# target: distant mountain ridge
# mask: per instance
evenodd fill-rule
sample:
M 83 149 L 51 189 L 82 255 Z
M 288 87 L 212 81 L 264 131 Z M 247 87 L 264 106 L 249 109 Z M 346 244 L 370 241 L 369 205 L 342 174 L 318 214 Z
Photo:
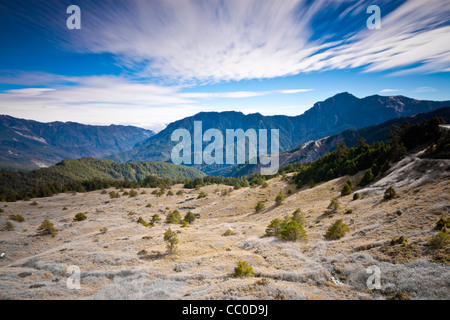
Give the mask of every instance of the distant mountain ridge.
M 135 144 L 154 135 L 152 131 L 136 127 L 116 125 L 104 126 L 95 126 L 69 122 L 61 122 L 43 123 L 30 120 L 20 119 L 5 115 L 0 115 L 0 168 L 9 169 L 36 169 L 40 167 L 48 167 L 64 159 L 73 158 L 92 157 L 101 158 L 111 154 L 121 152 L 132 149 Z
M 387 137 L 393 125 L 401 126 L 405 122 L 412 124 L 420 123 L 437 117 L 441 117 L 448 123 L 450 123 L 450 107 L 438 109 L 434 111 L 426 113 L 422 113 L 409 117 L 396 118 L 385 122 L 381 124 L 355 130 L 349 129 L 345 130 L 341 133 L 310 142 L 305 145 L 301 145 L 287 151 L 280 153 L 279 160 L 280 166 L 292 163 L 314 161 L 326 154 L 335 150 L 338 145 L 343 142 L 350 148 L 356 146 L 360 138 L 364 138 L 368 144 L 380 141 L 387 143 Z M 214 172 L 209 172 L 212 175 L 231 177 L 239 177 L 257 173 L 260 169 L 259 165 L 254 165 L 247 164 L 243 165 L 237 165 L 224 168 Z
M 264 116 L 258 113 L 246 115 L 240 112 L 203 112 L 171 123 L 163 130 L 157 134 L 138 144 L 131 150 L 106 157 L 119 162 L 139 161 L 171 161 L 171 149 L 177 144 L 171 141 L 171 133 L 177 129 L 186 129 L 193 134 L 194 121 L 203 121 L 203 131 L 213 128 L 218 129 L 224 134 L 226 129 L 279 129 L 280 137 L 280 152 L 286 151 L 306 142 L 319 139 L 342 132 L 347 129 L 358 129 L 379 124 L 394 118 L 407 117 L 420 113 L 432 111 L 443 107 L 450 106 L 450 101 L 421 101 L 402 96 L 388 97 L 376 95 L 360 99 L 349 93 L 343 92 L 323 101 L 315 103 L 313 107 L 302 114 L 297 116 Z M 227 166 L 226 165 L 202 165 L 197 167 L 207 174 L 222 169 Z

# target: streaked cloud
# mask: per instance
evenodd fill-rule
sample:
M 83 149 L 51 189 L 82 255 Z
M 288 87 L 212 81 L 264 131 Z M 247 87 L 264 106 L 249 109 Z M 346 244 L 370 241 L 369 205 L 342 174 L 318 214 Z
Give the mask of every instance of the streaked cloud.
M 421 0 L 393 1 L 399 4 L 394 10 L 385 12 L 383 5 L 388 6 L 389 1 L 377 1 L 382 9 L 382 30 L 368 30 L 365 25 L 367 7 L 373 3 L 369 1 L 331 0 L 306 1 L 300 0 L 226 0 L 161 0 L 145 1 L 131 0 L 124 3 L 111 6 L 95 4 L 85 20 L 85 32 L 74 34 L 73 42 L 80 51 L 114 54 L 124 66 L 134 68 L 144 76 L 156 76 L 175 81 L 211 82 L 271 78 L 315 71 L 360 68 L 367 72 L 391 70 L 395 74 L 439 72 L 450 69 L 450 27 L 447 20 L 450 15 L 450 0 L 435 0 L 425 3 Z

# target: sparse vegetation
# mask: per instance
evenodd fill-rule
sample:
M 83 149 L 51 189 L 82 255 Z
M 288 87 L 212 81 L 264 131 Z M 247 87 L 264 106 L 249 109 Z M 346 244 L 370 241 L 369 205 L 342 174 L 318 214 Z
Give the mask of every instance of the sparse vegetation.
M 109 192 L 109 195 L 111 199 L 118 198 L 120 198 L 120 194 L 114 191 L 110 191 L 112 192 Z
M 32 206 L 36 206 L 39 204 L 35 201 L 34 200 L 33 202 L 29 204 Z
M 132 189 L 131 191 L 130 189 L 129 195 L 130 199 L 131 197 L 135 197 L 139 194 L 138 193 L 137 191 Z
M 139 217 L 137 221 L 137 223 L 141 224 L 146 227 L 148 227 L 148 223 L 141 217 Z
M 397 196 L 396 190 L 391 186 L 385 191 L 384 196 L 384 200 L 390 200 L 396 198 Z
M 450 234 L 448 234 L 448 232 L 446 228 L 444 228 L 430 240 L 429 245 L 430 246 L 434 248 L 443 248 L 449 245 L 450 243 Z
M 353 197 L 353 201 L 359 200 L 360 198 L 360 194 L 358 193 L 354 193 Z
M 167 196 L 172 196 L 175 194 L 170 190 L 167 192 Z
M 10 215 L 9 218 L 11 220 L 21 223 L 25 221 L 25 220 L 22 216 L 17 214 L 18 215 Z
M 286 195 L 281 192 L 276 196 L 275 200 L 275 204 L 278 206 L 280 206 L 283 202 L 286 197 Z
M 236 234 L 230 229 L 228 229 L 221 235 L 226 236 L 231 236 Z
M 450 229 L 450 218 L 444 219 L 446 218 L 442 217 L 437 221 L 435 228 L 435 230 L 441 231 L 442 229 L 447 228 L 445 229 Z
M 167 215 L 166 220 L 165 222 L 171 224 L 180 224 L 182 220 L 182 218 L 179 211 L 178 210 L 174 210 Z
M 265 210 L 265 205 L 263 201 L 258 201 L 255 207 L 255 212 L 258 213 L 259 213 Z
M 73 221 L 78 222 L 83 221 L 87 219 L 87 216 L 83 213 L 77 213 L 74 218 Z
M 207 194 L 205 192 L 201 191 L 198 196 L 197 199 L 206 198 L 207 196 Z
M 344 185 L 344 186 L 341 192 L 341 196 L 346 196 L 351 194 L 352 192 L 351 186 L 350 186 L 347 181 Z
M 43 236 L 48 235 L 52 235 L 50 236 L 55 237 L 56 236 L 58 232 L 54 227 L 53 223 L 46 219 L 42 223 L 37 229 L 38 231 L 37 235 Z
M 183 191 L 181 190 L 180 190 L 176 192 L 177 197 L 178 196 L 183 195 Z
M 192 224 L 196 219 L 196 217 L 193 213 L 189 211 L 185 216 L 183 220 L 189 224 Z
M 365 186 L 369 184 L 375 180 L 375 177 L 372 171 L 372 168 L 370 168 L 366 170 L 365 174 L 361 180 L 359 184 L 361 186 Z
M 253 268 L 245 261 L 239 260 L 234 270 L 234 275 L 238 277 L 244 277 L 248 276 L 252 277 L 253 275 Z
M 348 232 L 349 231 L 347 226 L 343 221 L 342 219 L 338 219 L 328 229 L 325 235 L 325 238 L 329 240 L 336 240 L 341 238 L 345 236 L 346 232 Z
M 393 238 L 390 243 L 390 245 L 400 245 L 398 244 L 406 246 L 408 242 L 408 241 L 403 235 L 397 238 Z
M 99 232 L 103 234 L 107 233 L 108 229 L 107 227 L 101 227 L 103 228 L 99 229 Z
M 341 210 L 341 205 L 338 198 L 333 198 L 327 208 L 328 211 L 324 212 L 327 214 L 333 214 Z
M 166 243 L 167 251 L 165 252 L 170 255 L 176 252 L 176 247 L 179 242 L 179 240 L 175 232 L 174 232 L 169 228 L 164 234 L 164 240 Z
M 151 219 L 149 225 L 153 227 L 157 222 L 161 221 L 161 219 L 159 215 L 158 214 L 154 214 Z

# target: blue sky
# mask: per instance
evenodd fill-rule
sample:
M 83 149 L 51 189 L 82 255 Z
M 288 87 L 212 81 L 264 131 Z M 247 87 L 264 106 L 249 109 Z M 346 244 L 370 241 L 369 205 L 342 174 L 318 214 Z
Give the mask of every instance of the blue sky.
M 204 111 L 234 110 L 249 113 L 299 115 L 316 103 L 344 90 L 362 98 L 374 94 L 387 95 L 403 95 L 418 99 L 450 100 L 450 0 L 421 1 L 417 0 L 376 1 L 354 0 L 134 0 L 125 1 L 0 0 L 0 113 L 40 121 L 72 121 L 91 124 L 128 124 L 159 130 L 172 121 Z M 66 26 L 68 5 L 78 5 L 81 10 L 81 30 L 69 30 Z M 369 30 L 365 24 L 370 15 L 366 11 L 371 4 L 381 8 L 381 30 Z

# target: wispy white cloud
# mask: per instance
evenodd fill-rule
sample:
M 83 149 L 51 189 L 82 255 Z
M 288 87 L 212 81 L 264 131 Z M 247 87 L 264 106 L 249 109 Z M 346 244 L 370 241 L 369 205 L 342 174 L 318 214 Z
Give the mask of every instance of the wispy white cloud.
M 384 90 L 380 90 L 380 93 L 384 94 L 389 93 L 391 93 L 400 91 L 402 90 L 396 89 L 382 89 Z
M 432 87 L 420 87 L 418 88 L 417 89 L 413 91 L 417 93 L 436 92 L 438 90 Z
M 131 0 L 122 5 L 121 9 L 104 7 L 92 11 L 85 19 L 87 28 L 82 32 L 73 34 L 72 40 L 81 51 L 101 53 L 106 52 L 116 55 L 122 64 L 140 70 L 143 76 L 157 76 L 176 81 L 224 81 L 261 78 L 271 78 L 308 72 L 362 67 L 367 72 L 394 70 L 396 74 L 437 72 L 450 69 L 450 27 L 446 21 L 450 15 L 450 0 L 435 0 L 425 3 L 420 0 L 408 0 L 386 15 L 382 10 L 382 30 L 368 30 L 365 26 L 366 10 L 371 1 L 321 0 L 311 2 L 302 0 L 226 0 L 163 0 L 143 1 Z M 318 35 L 312 25 L 325 11 L 329 19 L 320 22 L 337 28 Z M 342 31 L 356 16 L 364 24 L 353 29 Z M 346 9 L 342 10 L 341 4 L 347 4 Z M 381 6 L 389 1 L 379 1 Z M 338 21 L 340 25 L 334 25 L 332 21 Z
M 213 111 L 213 108 L 203 106 L 202 101 L 221 98 L 236 99 L 248 98 L 276 94 L 292 94 L 311 91 L 311 89 L 260 91 L 212 92 L 182 92 L 185 88 L 178 86 L 161 86 L 133 81 L 122 77 L 101 76 L 93 77 L 72 77 L 69 84 L 52 86 L 45 88 L 34 87 L 10 90 L 0 92 L 0 113 L 5 113 L 16 117 L 29 118 L 44 122 L 57 121 L 72 121 L 93 124 L 129 124 L 157 130 L 161 129 L 163 125 L 184 117 L 190 116 L 202 111 Z M 224 107 L 220 107 L 216 110 L 229 110 Z M 34 74 L 29 74 L 32 79 Z

